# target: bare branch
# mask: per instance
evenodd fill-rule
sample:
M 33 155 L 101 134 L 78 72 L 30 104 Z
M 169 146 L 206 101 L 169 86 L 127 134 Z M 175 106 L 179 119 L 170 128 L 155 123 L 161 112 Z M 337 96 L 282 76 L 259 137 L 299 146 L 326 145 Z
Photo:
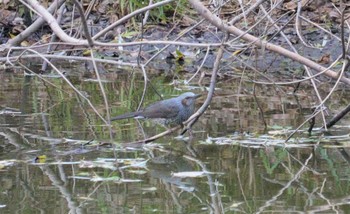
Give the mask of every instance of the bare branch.
M 241 38 L 261 48 L 263 47 L 267 49 L 280 54 L 298 62 L 307 66 L 319 72 L 326 70 L 326 68 L 318 64 L 307 58 L 303 57 L 298 54 L 292 52 L 281 47 L 268 42 L 262 40 L 256 37 L 249 34 L 244 34 Z M 213 15 L 200 1 L 196 0 L 189 0 L 195 10 L 202 16 L 211 23 L 217 27 L 222 31 L 231 33 L 235 35 L 240 36 L 245 33 L 243 31 L 233 26 L 229 26 L 222 21 L 219 17 Z M 338 73 L 331 70 L 328 70 L 325 74 L 330 77 L 334 79 L 338 79 Z M 350 79 L 345 77 L 341 77 L 341 81 L 349 85 L 350 85 Z

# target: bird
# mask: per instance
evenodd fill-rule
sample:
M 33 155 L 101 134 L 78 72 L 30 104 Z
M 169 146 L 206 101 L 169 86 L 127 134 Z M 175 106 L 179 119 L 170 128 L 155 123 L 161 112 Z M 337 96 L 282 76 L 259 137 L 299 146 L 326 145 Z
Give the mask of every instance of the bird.
M 165 126 L 182 125 L 194 112 L 196 99 L 202 95 L 191 92 L 186 92 L 176 97 L 156 102 L 143 109 L 139 111 L 126 113 L 115 117 L 111 118 L 111 121 L 133 118 L 140 119 L 140 118 L 153 119 L 157 119 L 155 120 Z

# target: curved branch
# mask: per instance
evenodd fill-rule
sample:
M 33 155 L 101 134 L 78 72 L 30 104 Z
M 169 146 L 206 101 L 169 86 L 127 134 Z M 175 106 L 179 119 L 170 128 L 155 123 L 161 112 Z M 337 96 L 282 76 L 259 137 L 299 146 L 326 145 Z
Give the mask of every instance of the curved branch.
M 219 49 L 215 60 L 213 69 L 210 81 L 210 85 L 208 94 L 206 99 L 202 106 L 186 121 L 184 122 L 185 126 L 187 123 L 187 125 L 181 133 L 182 136 L 186 131 L 191 129 L 192 126 L 202 114 L 203 114 L 210 104 L 213 96 L 214 94 L 216 82 L 217 73 L 219 69 L 220 61 L 223 55 L 224 49 L 224 43 Z M 228 36 L 225 36 L 223 43 L 226 42 Z
M 159 2 L 145 7 L 137 10 L 125 16 L 119 20 L 109 26 L 100 32 L 93 36 L 93 40 L 94 40 L 102 36 L 110 30 L 125 22 L 131 18 L 139 14 L 157 7 L 173 2 L 175 0 L 164 0 L 166 1 Z
M 45 20 L 41 17 L 39 17 L 35 22 L 28 27 L 22 32 L 12 39 L 9 40 L 8 43 L 10 46 L 14 46 L 19 44 L 20 43 L 28 37 L 38 29 L 45 23 Z M 57 0 L 53 2 L 47 10 L 50 13 L 52 13 L 66 1 L 64 0 Z
M 248 34 L 241 30 L 233 26 L 229 26 L 223 22 L 220 18 L 212 14 L 200 1 L 196 0 L 189 0 L 190 3 L 196 11 L 208 21 L 215 26 L 224 32 L 228 32 L 241 37 L 241 39 L 245 40 L 261 48 L 264 48 L 280 54 L 284 56 L 294 60 L 311 68 L 319 72 L 325 70 L 326 68 L 318 64 L 311 60 L 301 56 L 298 54 L 292 52 L 279 46 L 262 40 L 252 35 Z M 333 71 L 329 70 L 324 73 L 328 76 L 334 79 L 336 79 L 339 77 L 337 73 Z M 345 77 L 341 77 L 341 81 L 346 84 L 350 85 L 350 79 Z
M 88 45 L 88 44 L 87 40 L 82 40 L 71 37 L 64 32 L 59 25 L 53 15 L 48 12 L 38 1 L 34 0 L 25 0 L 25 3 L 23 0 L 19 0 L 24 4 L 27 5 L 27 4 L 34 9 L 34 12 L 37 12 L 39 16 L 40 16 L 47 22 L 50 27 L 57 35 L 62 41 L 68 41 L 74 43 L 75 43 L 78 45 Z

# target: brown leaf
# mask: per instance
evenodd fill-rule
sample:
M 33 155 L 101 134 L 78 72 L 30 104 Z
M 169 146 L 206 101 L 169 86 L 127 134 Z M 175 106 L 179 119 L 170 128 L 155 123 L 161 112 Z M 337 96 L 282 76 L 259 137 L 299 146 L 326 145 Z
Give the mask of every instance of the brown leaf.
M 317 62 L 320 64 L 328 64 L 330 61 L 330 54 L 326 54 L 322 56 Z
M 2 23 L 4 23 L 8 24 L 8 23 L 12 22 L 12 19 L 13 21 L 15 17 L 15 13 L 8 10 L 2 9 L 0 9 L 0 18 Z
M 283 7 L 289 10 L 295 10 L 297 7 L 297 1 L 291 1 L 289 2 L 288 2 L 284 4 L 283 3 Z M 303 8 L 306 4 L 307 4 L 308 0 L 303 0 L 301 2 Z

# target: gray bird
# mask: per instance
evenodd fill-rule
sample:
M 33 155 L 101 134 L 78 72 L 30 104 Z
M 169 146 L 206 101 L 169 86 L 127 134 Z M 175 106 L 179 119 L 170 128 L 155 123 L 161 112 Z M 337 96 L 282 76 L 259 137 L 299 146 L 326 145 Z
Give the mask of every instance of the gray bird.
M 152 104 L 144 109 L 136 112 L 132 112 L 124 114 L 111 118 L 111 121 L 124 119 L 131 118 L 146 118 L 155 119 L 162 124 L 169 126 L 176 125 L 180 125 L 184 122 L 194 113 L 195 107 L 195 100 L 202 95 L 195 94 L 191 92 L 186 92 L 177 97 L 160 101 Z

